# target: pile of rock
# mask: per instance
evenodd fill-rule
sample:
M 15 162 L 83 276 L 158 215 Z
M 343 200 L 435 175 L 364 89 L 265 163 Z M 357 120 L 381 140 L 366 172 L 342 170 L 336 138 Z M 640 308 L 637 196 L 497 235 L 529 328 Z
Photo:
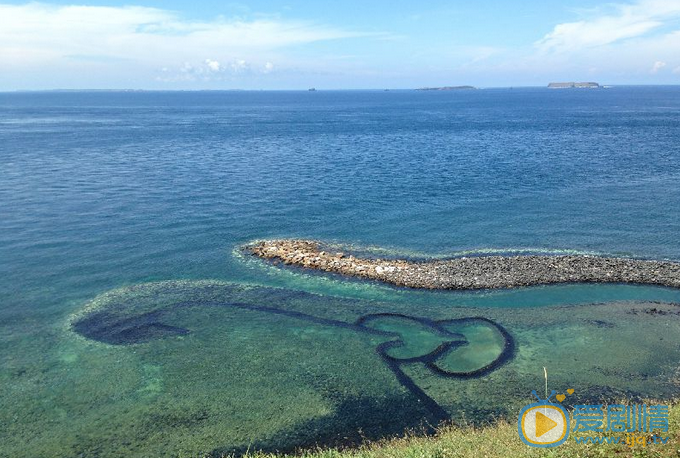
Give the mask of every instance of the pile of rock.
M 400 286 L 433 289 L 472 289 L 503 288 L 544 284 L 586 282 L 639 283 L 680 288 L 680 264 L 666 261 L 653 261 L 580 255 L 548 256 L 544 255 L 464 257 L 442 260 L 415 262 L 400 260 L 359 258 L 332 250 L 324 250 L 320 242 L 309 240 L 267 240 L 248 245 L 246 250 L 261 258 L 283 262 L 285 264 L 385 282 Z

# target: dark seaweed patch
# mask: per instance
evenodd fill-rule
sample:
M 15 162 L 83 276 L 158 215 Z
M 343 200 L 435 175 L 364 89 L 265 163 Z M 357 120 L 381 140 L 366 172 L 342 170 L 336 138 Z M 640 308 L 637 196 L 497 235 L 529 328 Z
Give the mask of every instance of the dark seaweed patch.
M 612 328 L 616 326 L 612 323 L 607 321 L 595 319 L 591 320 L 585 320 L 586 323 L 593 325 L 600 328 Z
M 116 315 L 105 312 L 97 312 L 74 323 L 73 327 L 74 331 L 88 338 L 109 344 L 120 345 L 136 344 L 170 336 L 187 334 L 189 330 L 165 324 L 159 321 L 162 315 L 161 311 L 141 314 L 137 316 L 122 318 Z

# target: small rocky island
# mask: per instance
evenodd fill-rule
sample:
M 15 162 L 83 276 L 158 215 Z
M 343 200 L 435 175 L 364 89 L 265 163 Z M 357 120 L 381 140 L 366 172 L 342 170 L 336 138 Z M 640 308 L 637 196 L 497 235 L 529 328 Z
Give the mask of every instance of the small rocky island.
M 600 83 L 592 82 L 550 82 L 547 88 L 556 89 L 583 88 L 597 89 L 603 87 L 598 84 Z
M 463 86 L 455 86 L 433 87 L 424 87 L 416 89 L 416 90 L 421 91 L 444 91 L 467 90 L 473 90 L 477 87 L 466 85 Z
M 469 289 L 506 288 L 545 284 L 568 283 L 624 283 L 645 284 L 680 288 L 680 263 L 664 261 L 652 261 L 583 255 L 538 255 L 461 257 L 444 260 L 412 261 L 396 259 L 363 258 L 347 255 L 333 247 L 311 240 L 268 240 L 253 243 L 244 247 L 245 251 L 261 258 L 294 266 L 384 282 L 399 286 L 415 288 L 460 290 Z

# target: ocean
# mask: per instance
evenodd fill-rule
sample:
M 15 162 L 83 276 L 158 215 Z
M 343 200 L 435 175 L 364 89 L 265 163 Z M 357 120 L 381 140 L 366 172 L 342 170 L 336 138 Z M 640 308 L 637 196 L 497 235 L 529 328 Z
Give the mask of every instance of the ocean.
M 563 285 L 474 292 L 419 291 L 275 266 L 242 253 L 241 245 L 268 237 L 320 239 L 373 255 L 415 258 L 541 253 L 572 253 L 680 261 L 680 87 L 615 87 L 599 90 L 491 89 L 460 91 L 367 91 L 45 92 L 0 94 L 0 381 L 0 456 L 202 456 L 260 448 L 268 450 L 350 443 L 397 434 L 445 419 L 485 422 L 502 416 L 511 420 L 544 384 L 544 366 L 555 391 L 574 388 L 573 402 L 677 397 L 679 290 L 637 285 Z M 486 365 L 500 354 L 504 339 L 488 322 L 463 320 L 479 316 L 503 327 L 512 341 L 511 350 L 499 365 L 483 375 L 443 377 L 421 361 L 407 360 L 430 352 L 442 342 L 441 332 L 462 333 L 469 344 L 441 357 L 438 366 L 462 374 Z M 403 339 L 402 349 L 390 359 L 375 349 L 393 338 Z M 367 316 L 376 317 L 375 332 L 355 323 Z M 448 321 L 448 331 L 434 331 L 430 324 Z

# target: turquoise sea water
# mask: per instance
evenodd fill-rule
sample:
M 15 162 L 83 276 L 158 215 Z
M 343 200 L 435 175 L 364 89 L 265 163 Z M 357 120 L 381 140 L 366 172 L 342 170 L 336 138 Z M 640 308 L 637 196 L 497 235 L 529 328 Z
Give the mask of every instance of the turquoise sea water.
M 260 238 L 298 237 L 322 239 L 387 256 L 429 257 L 502 252 L 570 252 L 680 260 L 680 87 L 617 87 L 605 90 L 496 89 L 442 93 L 409 91 L 126 93 L 0 93 L 0 425 L 0 456 L 31 453 L 35 456 L 197 456 L 256 448 L 278 449 L 356 441 L 360 436 L 382 437 L 447 418 L 488 422 L 500 414 L 511 418 L 543 382 L 543 365 L 548 368 L 553 389 L 575 388 L 579 400 L 677 396 L 680 291 L 632 285 L 567 285 L 469 293 L 417 291 L 275 267 L 240 254 L 239 245 Z M 474 378 L 443 377 L 423 362 L 404 359 L 430 354 L 441 344 L 458 339 L 469 343 L 440 356 L 435 365 L 454 372 L 474 371 L 500 356 L 505 340 L 494 326 L 480 322 L 444 322 L 478 316 L 499 324 L 513 340 L 512 354 L 489 372 Z M 376 349 L 395 339 L 404 344 L 380 354 Z M 366 316 L 377 316 L 359 327 L 356 322 Z

